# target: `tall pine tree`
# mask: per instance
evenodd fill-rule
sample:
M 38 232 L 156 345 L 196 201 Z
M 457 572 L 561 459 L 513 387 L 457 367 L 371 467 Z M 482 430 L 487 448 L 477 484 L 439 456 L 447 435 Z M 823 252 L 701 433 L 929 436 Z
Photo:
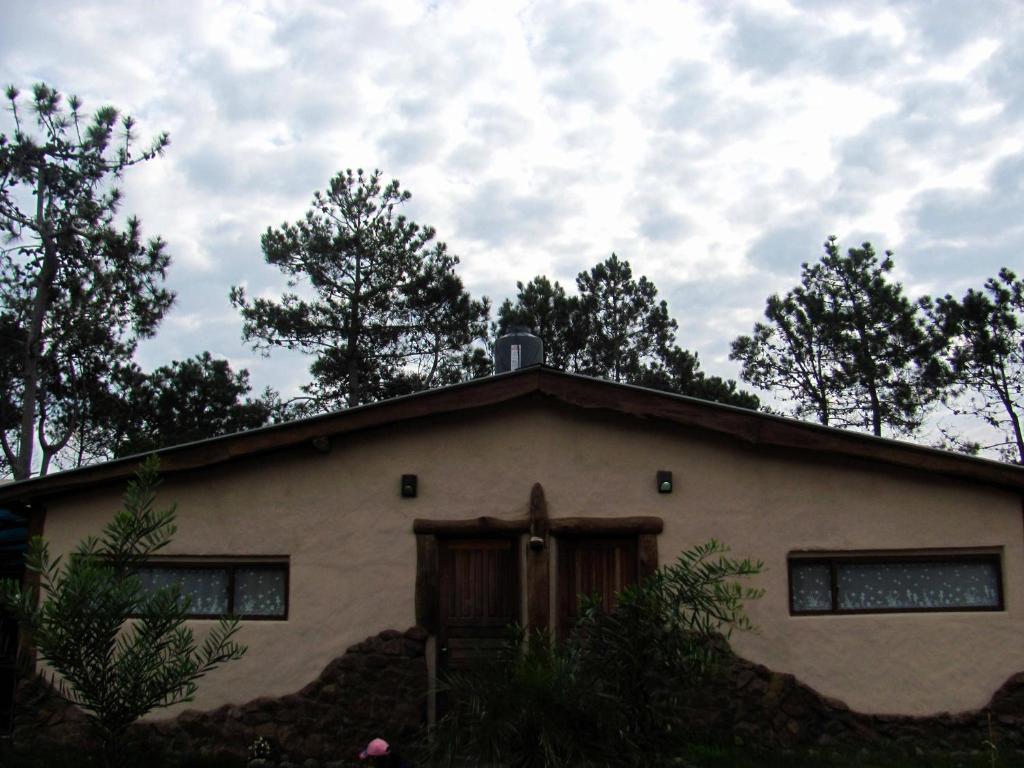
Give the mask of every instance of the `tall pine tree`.
M 121 456 L 152 451 L 159 448 L 252 429 L 267 424 L 281 405 L 275 393 L 268 389 L 260 397 L 252 398 L 248 371 L 244 369 L 234 372 L 226 360 L 213 358 L 208 351 L 191 358 L 158 368 L 136 381 L 127 404 L 127 417 L 120 439 L 113 445 L 117 456 Z
M 793 415 L 802 418 L 812 417 L 824 425 L 842 424 L 847 413 L 840 413 L 841 405 L 837 398 L 843 387 L 841 365 L 827 334 L 826 301 L 820 286 L 816 285 L 812 276 L 805 271 L 803 283 L 783 296 L 773 295 L 767 300 L 765 312 L 766 323 L 755 323 L 752 335 L 739 337 L 733 343 L 730 358 L 742 361 L 741 378 L 760 389 L 775 392 L 790 402 Z
M 559 282 L 552 282 L 545 276 L 534 277 L 529 283 L 517 282 L 516 302 L 506 299 L 498 309 L 498 332 L 504 332 L 514 327 L 527 327 L 544 341 L 545 363 L 559 369 L 580 372 L 585 366 L 584 354 L 587 345 L 588 321 L 582 314 L 578 297 L 569 296 Z
M 397 180 L 384 184 L 379 170 L 369 174 L 348 170 L 333 177 L 326 192 L 314 194 L 313 205 L 302 220 L 267 230 L 262 239 L 265 260 L 285 272 L 290 288 L 303 287 L 303 295 L 292 290 L 278 299 L 248 298 L 243 288 L 232 288 L 231 301 L 242 313 L 244 339 L 265 351 L 278 347 L 298 350 L 314 358 L 310 368 L 314 380 L 304 388 L 313 411 L 352 406 L 449 382 L 461 369 L 464 352 L 475 339 L 486 336 L 488 302 L 472 300 L 454 269 L 459 260 L 448 252 L 444 243 L 434 242 L 435 230 L 411 222 L 398 212 L 411 195 L 401 189 Z
M 35 85 L 26 114 L 19 91 L 11 86 L 6 93 L 14 126 L 10 135 L 0 133 L 0 309 L 3 362 L 0 366 L 0 443 L 9 470 L 17 480 L 26 478 L 37 469 L 42 475 L 80 428 L 94 398 L 102 397 L 121 366 L 129 363 L 139 339 L 151 335 L 174 298 L 162 285 L 169 259 L 159 238 L 144 244 L 138 219 L 116 220 L 121 201 L 119 183 L 125 169 L 160 155 L 170 140 L 162 133 L 143 151 L 134 147 L 134 120 L 104 105 L 90 119 L 81 113 L 81 102 L 73 96 L 66 102 L 52 87 Z
M 580 274 L 576 278 L 577 295 L 569 295 L 558 282 L 552 283 L 546 276 L 537 276 L 527 284 L 517 283 L 516 301 L 507 300 L 499 307 L 498 324 L 500 330 L 521 326 L 529 328 L 543 339 L 546 363 L 567 371 L 684 394 L 753 409 L 759 406 L 758 398 L 737 388 L 735 382 L 708 375 L 701 371 L 698 356 L 675 345 L 676 321 L 670 317 L 666 301 L 657 299 L 657 288 L 644 276 L 634 280 L 630 264 L 614 255 Z
M 814 415 L 822 424 L 863 429 L 880 436 L 885 431 L 902 435 L 913 434 L 921 425 L 927 407 L 940 394 L 932 374 L 936 340 L 928 332 L 916 306 L 904 296 L 902 286 L 888 279 L 894 265 L 890 251 L 880 260 L 869 242 L 842 255 L 835 236 L 824 242 L 824 254 L 818 264 L 802 264 L 801 284 L 782 297 L 769 297 L 765 314 L 768 323 L 756 323 L 753 334 L 734 340 L 731 357 L 742 362 L 741 378 L 762 389 L 781 391 L 792 403 L 795 416 Z
M 1005 460 L 1024 464 L 1024 280 L 1005 267 L 997 277 L 987 280 L 982 291 L 971 289 L 959 301 L 949 294 L 932 304 L 929 299 L 923 302 L 929 313 L 936 331 L 945 341 L 943 360 L 949 384 L 946 398 L 956 414 L 977 416 L 1003 434 L 1003 439 L 987 448 L 995 448 Z
M 578 298 L 581 318 L 585 318 L 588 332 L 584 358 L 585 372 L 618 382 L 628 382 L 640 377 L 646 367 L 665 360 L 674 341 L 677 322 L 669 316 L 666 301 L 657 299 L 657 288 L 644 276 L 634 280 L 629 263 L 621 260 L 613 253 L 610 258 L 577 275 Z

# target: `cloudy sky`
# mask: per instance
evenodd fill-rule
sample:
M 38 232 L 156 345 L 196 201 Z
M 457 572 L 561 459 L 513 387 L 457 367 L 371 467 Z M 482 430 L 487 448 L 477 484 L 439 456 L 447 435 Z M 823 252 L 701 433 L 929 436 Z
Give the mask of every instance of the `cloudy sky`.
M 735 377 L 739 368 L 728 360 L 729 342 L 760 317 L 767 295 L 796 285 L 801 262 L 818 258 L 823 237 L 834 232 L 846 246 L 866 240 L 895 251 L 898 275 L 910 294 L 964 292 L 1006 266 L 1024 268 L 1024 4 L 1010 0 L 658 2 L 296 2 L 51 2 L 5 2 L 0 37 L 0 81 L 26 88 L 38 80 L 83 97 L 87 108 L 110 102 L 136 116 L 143 136 L 168 130 L 173 142 L 166 156 L 128 175 L 126 211 L 140 215 L 147 234 L 163 236 L 174 259 L 169 279 L 179 298 L 156 339 L 143 345 L 139 361 L 147 368 L 208 350 L 252 371 L 253 384 L 292 391 L 306 379 L 304 360 L 277 354 L 264 360 L 241 344 L 239 319 L 226 298 L 231 284 L 245 284 L 251 293 L 276 295 L 284 279 L 261 260 L 260 232 L 303 214 L 314 192 L 342 167 L 380 168 L 414 193 L 407 214 L 433 227 L 461 259 L 460 273 L 472 292 L 498 302 L 539 272 L 572 286 L 575 274 L 616 252 L 655 282 L 680 325 L 679 342 L 699 352 L 708 372 Z

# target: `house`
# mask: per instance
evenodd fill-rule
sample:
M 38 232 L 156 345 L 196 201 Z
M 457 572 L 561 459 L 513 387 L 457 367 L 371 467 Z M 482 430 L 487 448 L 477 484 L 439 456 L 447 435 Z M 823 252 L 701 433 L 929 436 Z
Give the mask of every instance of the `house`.
M 361 407 L 163 450 L 161 501 L 178 504 L 178 532 L 170 550 L 143 575 L 152 584 L 178 579 L 192 595 L 197 630 L 221 613 L 241 614 L 247 656 L 204 679 L 192 708 L 238 719 L 271 701 L 295 702 L 327 689 L 324 674 L 359 673 L 359 686 L 410 684 L 423 692 L 440 671 L 491 651 L 510 621 L 561 631 L 572 622 L 577 596 L 598 591 L 606 596 L 712 536 L 729 545 L 734 555 L 762 560 L 764 597 L 747 607 L 757 631 L 733 636 L 736 654 L 813 691 L 829 706 L 872 715 L 924 716 L 980 710 L 1024 665 L 1024 468 L 567 373 L 539 366 Z M 0 486 L 0 507 L 24 518 L 64 553 L 109 520 L 139 459 L 131 458 Z M 341 698 L 368 702 L 375 694 L 353 689 Z M 391 675 L 388 658 L 404 667 Z

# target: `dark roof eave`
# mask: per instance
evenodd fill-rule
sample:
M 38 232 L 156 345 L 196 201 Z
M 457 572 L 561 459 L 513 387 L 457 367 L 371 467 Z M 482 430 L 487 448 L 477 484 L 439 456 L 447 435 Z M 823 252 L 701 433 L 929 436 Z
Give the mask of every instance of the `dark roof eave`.
M 306 442 L 421 417 L 457 412 L 496 405 L 536 393 L 585 409 L 606 410 L 713 431 L 755 445 L 861 459 L 926 471 L 1024 491 L 1024 467 L 971 457 L 894 440 L 809 423 L 684 396 L 572 374 L 545 367 L 534 367 L 277 425 L 161 449 L 161 472 L 168 474 L 205 467 Z M 131 457 L 0 486 L 0 502 L 34 500 L 125 478 L 133 473 L 141 456 Z
M 508 401 L 537 390 L 530 382 L 542 369 L 538 367 L 471 381 L 287 422 L 159 449 L 153 452 L 161 458 L 161 475 L 166 475 L 215 465 L 236 459 L 309 442 L 316 438 L 333 436 L 425 416 L 467 410 Z M 147 454 L 137 454 L 97 464 L 0 485 L 0 502 L 36 500 L 63 493 L 130 477 Z M 466 398 L 465 390 L 475 390 L 472 397 Z

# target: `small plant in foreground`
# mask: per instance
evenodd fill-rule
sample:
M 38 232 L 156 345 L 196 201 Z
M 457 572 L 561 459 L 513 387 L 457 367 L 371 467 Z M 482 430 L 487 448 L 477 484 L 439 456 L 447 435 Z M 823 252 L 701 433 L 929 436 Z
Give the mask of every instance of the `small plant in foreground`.
M 991 768 L 995 768 L 997 764 L 998 754 L 998 749 L 995 743 L 995 736 L 992 721 L 991 711 L 987 715 L 988 739 L 982 742 L 989 759 Z
M 264 736 L 259 736 L 248 746 L 248 754 L 249 760 L 266 760 L 270 759 L 272 752 L 270 743 Z
M 16 614 L 27 633 L 28 643 L 35 648 L 58 695 L 85 712 L 100 743 L 105 766 L 117 766 L 124 762 L 124 734 L 128 726 L 152 710 L 193 699 L 199 679 L 223 663 L 240 658 L 246 650 L 233 639 L 239 628 L 237 619 L 220 620 L 199 646 L 186 622 L 189 603 L 174 586 L 152 591 L 143 590 L 137 573 L 150 557 L 168 544 L 175 531 L 175 507 L 160 511 L 154 507 L 159 463 L 154 456 L 144 461 L 124 495 L 123 507 L 97 537 L 85 538 L 68 558 L 51 558 L 46 542 L 36 536 L 30 543 L 25 565 L 29 573 L 38 579 L 38 602 L 35 590 L 7 582 L 0 596 L 5 606 Z

